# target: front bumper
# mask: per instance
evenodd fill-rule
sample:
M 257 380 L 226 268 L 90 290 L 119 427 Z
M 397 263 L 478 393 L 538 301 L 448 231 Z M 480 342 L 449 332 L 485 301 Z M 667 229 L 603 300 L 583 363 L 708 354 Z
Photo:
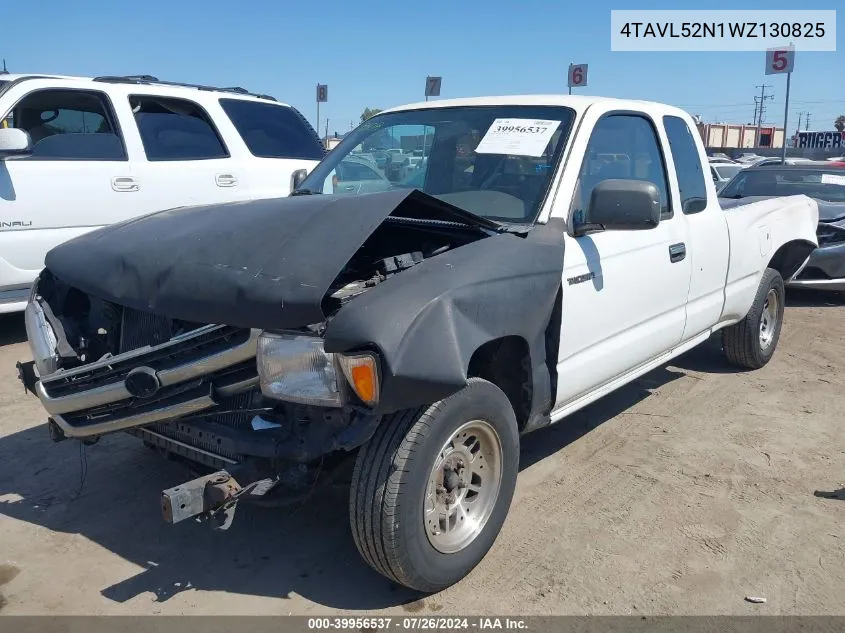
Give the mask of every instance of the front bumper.
M 68 370 L 60 370 L 46 376 L 40 376 L 34 386 L 34 391 L 51 417 L 67 437 L 81 438 L 95 436 L 196 413 L 213 408 L 225 399 L 258 388 L 258 378 L 254 359 L 259 331 L 212 325 L 202 327 L 158 345 L 142 347 Z M 129 391 L 126 378 L 131 371 L 140 367 L 148 368 L 155 377 L 158 385 L 155 393 L 147 397 L 137 397 Z M 36 310 L 42 310 L 37 300 L 34 305 Z
M 819 247 L 812 252 L 807 262 L 798 275 L 788 282 L 789 287 L 836 291 L 845 291 L 845 242 L 837 244 Z
M 39 398 L 50 416 L 51 435 L 57 440 L 69 437 L 87 441 L 111 432 L 124 431 L 143 440 L 146 444 L 220 469 L 248 458 L 308 463 L 336 450 L 349 451 L 361 446 L 373 433 L 379 418 L 356 404 L 333 409 L 267 399 L 261 395 L 255 355 L 260 331 L 209 324 L 159 344 L 141 347 L 71 369 L 61 369 L 46 376 L 37 376 L 32 362 L 19 364 L 18 374 L 25 387 Z M 131 376 L 141 368 L 146 376 L 154 376 L 157 389 L 151 394 L 135 395 Z M 33 308 L 41 310 L 38 298 Z

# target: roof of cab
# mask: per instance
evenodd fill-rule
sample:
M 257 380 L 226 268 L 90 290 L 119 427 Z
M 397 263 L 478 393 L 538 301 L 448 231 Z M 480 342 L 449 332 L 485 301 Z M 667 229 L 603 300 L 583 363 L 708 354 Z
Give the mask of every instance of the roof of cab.
M 16 82 L 39 79 L 59 80 L 72 85 L 83 85 L 89 88 L 95 83 L 98 87 L 104 84 L 132 86 L 136 89 L 149 88 L 160 90 L 164 89 L 181 91 L 188 90 L 200 90 L 204 92 L 225 94 L 229 97 L 253 100 L 274 101 L 279 105 L 288 106 L 289 104 L 277 101 L 274 97 L 264 94 L 253 93 L 239 87 L 219 87 L 177 82 L 166 81 L 147 75 L 114 76 L 92 77 L 61 75 L 45 73 L 6 73 L 0 75 L 0 81 Z
M 531 95 L 514 95 L 492 96 L 461 98 L 423 102 L 419 102 L 387 109 L 381 114 L 390 112 L 434 108 L 456 107 L 516 105 L 533 106 L 564 106 L 569 107 L 581 112 L 591 105 L 598 104 L 614 105 L 622 109 L 629 108 L 635 106 L 648 110 L 656 110 L 666 114 L 673 113 L 689 117 L 688 113 L 679 108 L 659 102 L 578 95 L 538 94 Z

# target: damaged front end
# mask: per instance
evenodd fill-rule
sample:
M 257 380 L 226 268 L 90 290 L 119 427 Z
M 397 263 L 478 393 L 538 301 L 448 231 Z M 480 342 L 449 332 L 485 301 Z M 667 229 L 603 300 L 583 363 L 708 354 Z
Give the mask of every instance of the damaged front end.
M 267 200 L 245 205 L 257 209 L 258 223 L 240 231 L 263 235 L 258 246 L 228 245 L 236 228 L 214 222 L 237 217 L 228 204 L 208 208 L 205 217 L 188 208 L 179 214 L 167 212 L 86 235 L 52 250 L 26 309 L 26 328 L 34 361 L 18 365 L 25 388 L 38 396 L 49 415 L 48 426 L 55 441 L 73 437 L 89 444 L 105 434 L 123 431 L 171 457 L 188 460 L 213 472 L 163 492 L 162 512 L 170 523 L 196 516 L 213 517 L 216 528 L 228 528 L 236 504 L 241 500 L 296 499 L 311 490 L 318 479 L 343 471 L 351 453 L 371 437 L 384 411 L 380 407 L 384 379 L 392 373 L 379 344 L 363 341 L 327 353 L 326 332 L 335 316 L 367 292 L 396 282 L 399 273 L 495 233 L 490 226 L 473 225 L 439 206 L 434 218 L 425 217 L 420 193 L 370 196 L 380 212 L 350 221 L 354 208 L 328 209 L 329 218 L 317 218 L 317 210 L 327 214 L 325 201 L 275 201 L 309 218 L 265 214 Z M 182 249 L 161 245 L 160 234 L 185 236 Z M 333 249 L 322 259 L 312 253 L 321 248 Z M 378 314 L 374 321 L 383 322 L 390 315 Z

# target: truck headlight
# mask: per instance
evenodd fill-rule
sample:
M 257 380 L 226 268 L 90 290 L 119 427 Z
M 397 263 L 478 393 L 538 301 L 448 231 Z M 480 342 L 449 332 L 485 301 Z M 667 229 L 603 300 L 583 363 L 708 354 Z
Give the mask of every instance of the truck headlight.
M 28 341 L 39 376 L 43 377 L 54 373 L 58 368 L 59 358 L 57 350 L 58 341 L 52 327 L 47 320 L 43 310 L 35 298 L 31 298 L 25 310 L 25 325 Z
M 286 401 L 328 407 L 340 407 L 342 403 L 341 393 L 338 387 L 338 373 L 334 355 L 324 351 L 322 339 L 310 336 L 293 334 L 261 332 L 257 345 L 257 364 L 261 390 L 264 396 Z
M 363 403 L 372 406 L 378 403 L 380 392 L 380 377 L 378 359 L 374 354 L 366 353 L 345 355 L 325 352 L 322 339 L 308 335 L 262 332 L 257 343 L 257 363 L 261 392 L 267 397 L 279 400 L 326 407 L 340 407 L 348 398 L 350 387 Z

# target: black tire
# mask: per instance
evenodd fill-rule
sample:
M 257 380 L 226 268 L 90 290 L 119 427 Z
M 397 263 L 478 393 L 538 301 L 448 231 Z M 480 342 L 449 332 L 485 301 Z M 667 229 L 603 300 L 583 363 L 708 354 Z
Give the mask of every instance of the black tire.
M 368 564 L 388 579 L 412 589 L 428 593 L 439 591 L 461 580 L 482 560 L 498 536 L 510 506 L 517 478 L 519 462 L 519 430 L 512 407 L 504 392 L 488 381 L 472 377 L 461 391 L 426 408 L 404 411 L 384 417 L 374 435 L 360 450 L 356 460 L 350 495 L 350 519 L 353 538 L 360 553 Z M 443 553 L 433 546 L 426 532 L 424 507 L 430 472 L 441 456 L 444 446 L 462 425 L 473 420 L 485 420 L 498 437 L 501 449 L 499 489 L 486 523 L 474 539 L 456 553 Z
M 764 273 L 751 309 L 743 320 L 722 330 L 722 340 L 723 348 L 729 362 L 735 365 L 751 369 L 758 369 L 767 364 L 774 354 L 779 338 L 783 320 L 785 294 L 783 279 L 777 270 L 768 268 Z M 774 323 L 770 328 L 771 339 L 767 346 L 762 343 L 761 324 L 770 291 L 777 300 Z

